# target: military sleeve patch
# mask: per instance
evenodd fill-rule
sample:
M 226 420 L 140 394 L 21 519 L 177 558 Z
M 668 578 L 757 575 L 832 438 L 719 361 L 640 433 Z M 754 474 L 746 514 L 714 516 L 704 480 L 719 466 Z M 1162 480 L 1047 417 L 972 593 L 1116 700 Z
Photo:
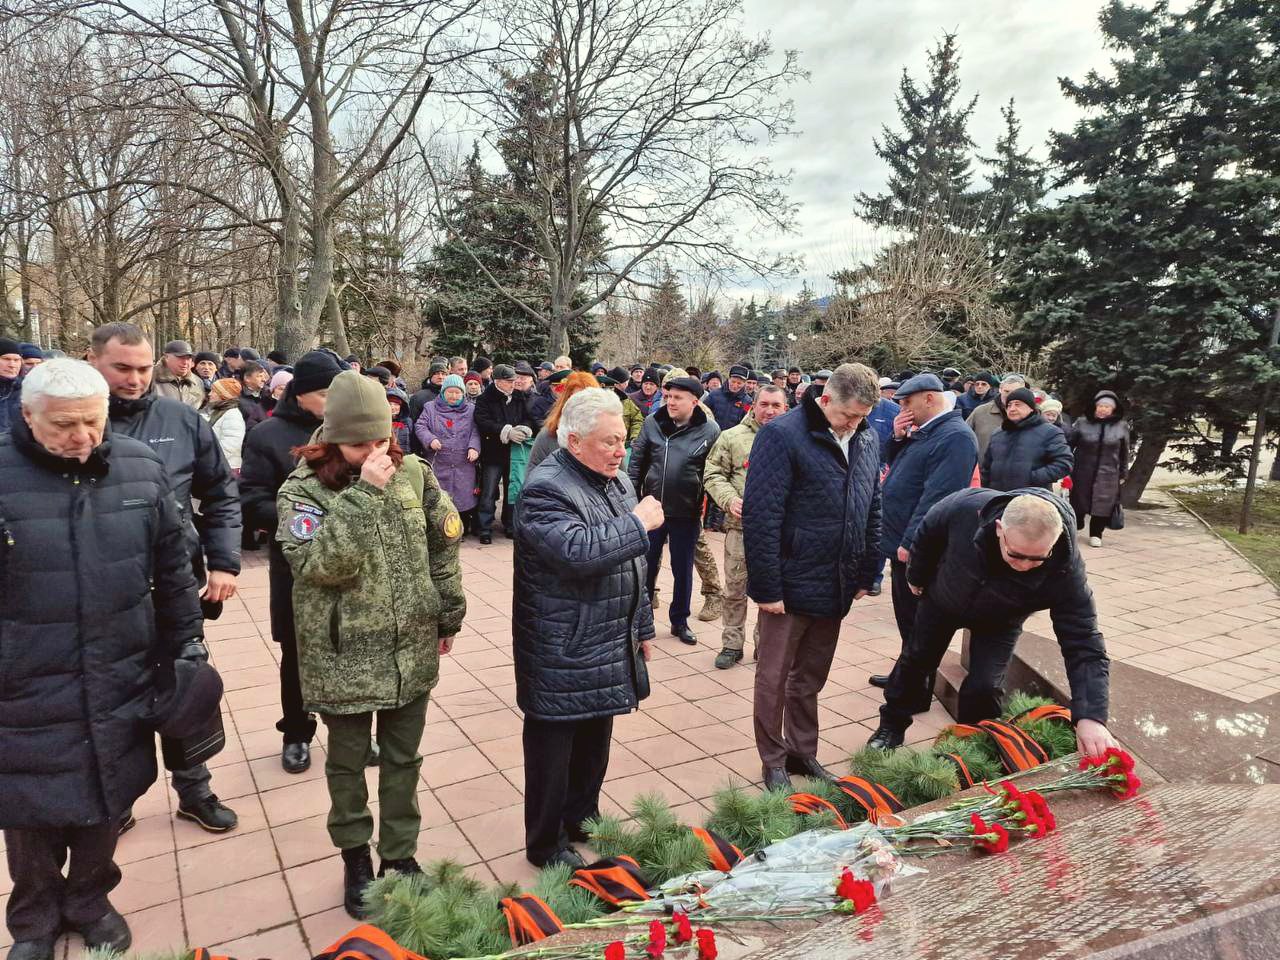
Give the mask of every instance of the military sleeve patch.
M 311 514 L 315 516 L 324 516 L 324 510 L 312 504 L 303 502 L 295 502 L 292 509 L 296 512 Z
M 315 537 L 319 529 L 321 521 L 318 517 L 305 513 L 299 513 L 292 518 L 289 525 L 290 532 L 296 540 L 309 541 Z
M 455 512 L 451 512 L 445 519 L 443 523 L 443 534 L 450 540 L 454 540 L 460 538 L 463 532 L 463 525 L 459 514 Z

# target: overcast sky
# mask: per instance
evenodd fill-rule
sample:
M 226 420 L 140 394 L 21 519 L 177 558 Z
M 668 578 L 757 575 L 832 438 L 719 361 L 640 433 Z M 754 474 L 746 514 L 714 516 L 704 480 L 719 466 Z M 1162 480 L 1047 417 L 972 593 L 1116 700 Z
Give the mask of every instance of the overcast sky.
M 904 65 L 919 81 L 926 77 L 927 52 L 945 31 L 956 32 L 961 53 L 961 97 L 980 96 L 969 127 L 981 153 L 990 153 L 1001 128 L 1000 107 L 1013 96 L 1025 140 L 1043 160 L 1048 130 L 1069 128 L 1078 114 L 1059 91 L 1058 77 L 1081 79 L 1089 68 L 1106 69 L 1108 61 L 1096 20 L 1104 0 L 832 0 L 745 0 L 748 33 L 771 33 L 776 49 L 797 49 L 812 80 L 793 89 L 799 135 L 773 149 L 778 169 L 794 169 L 792 197 L 801 204 L 797 233 L 780 241 L 782 248 L 805 256 L 804 275 L 775 292 L 782 297 L 798 289 L 804 277 L 820 296 L 832 291 L 827 275 L 875 241 L 872 233 L 852 217 L 852 200 L 860 190 L 876 194 L 884 189 L 888 169 L 875 154 L 872 139 L 886 122 L 898 129 L 894 97 Z M 730 296 L 768 293 L 761 288 L 725 292 Z

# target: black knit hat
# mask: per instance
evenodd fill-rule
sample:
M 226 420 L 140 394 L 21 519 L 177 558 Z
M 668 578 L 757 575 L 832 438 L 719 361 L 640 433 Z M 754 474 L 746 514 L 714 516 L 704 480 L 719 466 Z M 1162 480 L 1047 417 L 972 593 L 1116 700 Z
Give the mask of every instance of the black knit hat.
M 696 398 L 700 398 L 704 395 L 704 390 L 700 382 L 692 377 L 675 377 L 667 380 L 664 385 L 667 390 L 675 389 L 682 390 L 690 393 Z
M 8 338 L 0 338 L 0 356 L 5 355 L 20 355 L 20 345 L 18 341 Z
M 208 351 L 201 351 L 196 354 L 194 360 L 195 363 L 206 362 L 213 362 L 216 366 L 219 362 L 219 358 L 216 353 Z
M 1027 405 L 1034 412 L 1037 408 L 1036 399 L 1032 390 L 1026 387 L 1021 387 L 1011 392 L 1006 398 L 1004 402 L 1006 409 L 1009 402 L 1016 400 L 1020 401 Z
M 662 381 L 662 375 L 656 368 L 649 368 L 644 373 L 642 379 L 642 383 L 652 383 L 661 387 Z
M 492 361 L 485 357 L 477 357 L 472 366 L 473 370 L 478 373 L 482 373 L 493 366 Z
M 282 365 L 287 364 L 287 356 L 282 350 L 273 350 L 267 353 L 266 358 L 269 361 L 273 363 Z
M 614 381 L 615 385 L 621 385 L 627 383 L 630 378 L 628 370 L 620 365 L 607 371 L 607 376 Z
M 290 388 L 295 396 L 329 388 L 332 381 L 342 370 L 348 369 L 333 352 L 326 350 L 312 350 L 303 355 L 294 366 L 294 377 L 290 384 Z
M 224 350 L 223 357 L 226 358 L 235 358 L 239 359 L 241 356 L 241 352 L 239 348 L 231 347 Z

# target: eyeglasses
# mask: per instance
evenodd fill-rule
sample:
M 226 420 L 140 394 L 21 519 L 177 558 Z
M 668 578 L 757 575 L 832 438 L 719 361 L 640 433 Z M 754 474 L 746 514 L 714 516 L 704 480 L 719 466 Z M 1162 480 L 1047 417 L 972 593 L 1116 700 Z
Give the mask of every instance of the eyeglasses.
M 1051 554 L 1044 556 L 1036 556 L 1023 554 L 1015 551 L 1010 548 L 1005 544 L 1005 552 L 1009 558 L 1014 560 L 1035 562 L 1040 563 L 1046 562 L 1052 558 Z

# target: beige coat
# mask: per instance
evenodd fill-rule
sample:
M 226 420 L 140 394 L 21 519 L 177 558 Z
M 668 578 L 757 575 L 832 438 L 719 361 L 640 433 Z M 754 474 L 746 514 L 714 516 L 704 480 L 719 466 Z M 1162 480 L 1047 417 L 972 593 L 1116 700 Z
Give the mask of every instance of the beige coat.
M 197 410 L 202 410 L 206 403 L 207 395 L 203 383 L 193 370 L 180 380 L 167 368 L 162 360 L 155 365 L 153 376 L 154 391 L 157 395 L 180 402 Z

